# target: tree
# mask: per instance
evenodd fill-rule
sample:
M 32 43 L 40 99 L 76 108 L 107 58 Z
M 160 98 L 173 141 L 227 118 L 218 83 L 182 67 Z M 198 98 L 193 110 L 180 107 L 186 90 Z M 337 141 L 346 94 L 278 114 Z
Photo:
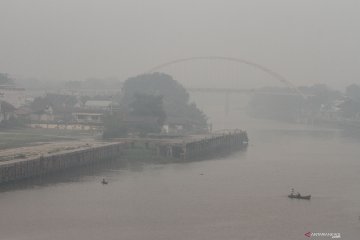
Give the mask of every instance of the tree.
M 73 90 L 77 89 L 81 89 L 82 85 L 82 82 L 80 81 L 66 81 L 64 84 L 65 88 Z
M 104 119 L 104 128 L 105 128 L 103 136 L 104 138 L 125 137 L 129 132 L 138 133 L 142 135 L 150 133 L 159 133 L 166 118 L 166 115 L 164 111 L 163 106 L 162 96 L 149 95 L 145 94 L 135 94 L 134 99 L 128 106 L 127 108 L 121 111 L 106 115 Z
M 343 116 L 343 117 L 348 118 L 355 118 L 360 112 L 360 104 L 354 100 L 350 99 L 348 99 L 341 104 L 340 105 L 341 112 Z
M 136 94 L 144 94 L 158 96 L 162 96 L 164 109 L 166 116 L 167 116 L 166 123 L 183 125 L 187 131 L 203 131 L 207 130 L 207 116 L 194 104 L 189 103 L 189 95 L 185 88 L 171 77 L 172 76 L 162 73 L 152 73 L 150 74 L 145 74 L 130 78 L 124 82 L 123 91 L 122 103 L 127 106 L 134 101 Z
M 130 109 L 129 113 L 130 121 L 134 124 L 134 128 L 142 133 L 158 133 L 160 132 L 166 118 L 165 112 L 163 108 L 163 100 L 162 96 L 158 96 L 146 94 L 135 94 L 134 101 L 129 104 Z
M 23 125 L 22 121 L 19 121 L 19 120 L 15 118 L 14 112 L 16 109 L 14 106 L 9 103 L 5 101 L 0 101 L 0 128 L 7 128 L 18 127 Z
M 346 95 L 351 98 L 351 99 L 355 101 L 360 102 L 360 86 L 356 84 L 353 84 L 349 85 L 346 89 Z
M 5 73 L 0 73 L 0 85 L 13 85 L 14 83 L 14 79 L 10 77 L 9 76 L 9 75 Z
M 47 94 L 47 95 L 43 97 L 39 97 L 35 98 L 33 102 L 31 103 L 30 108 L 35 112 L 40 112 L 51 107 L 53 110 L 55 115 L 57 116 L 61 116 L 61 121 L 62 119 L 65 123 L 71 121 L 73 117 L 72 114 L 76 105 L 78 101 L 76 96 L 69 95 L 55 94 Z
M 128 134 L 128 129 L 124 120 L 124 117 L 119 113 L 114 113 L 112 114 L 108 114 L 104 116 L 104 128 L 103 137 L 105 138 L 124 137 Z

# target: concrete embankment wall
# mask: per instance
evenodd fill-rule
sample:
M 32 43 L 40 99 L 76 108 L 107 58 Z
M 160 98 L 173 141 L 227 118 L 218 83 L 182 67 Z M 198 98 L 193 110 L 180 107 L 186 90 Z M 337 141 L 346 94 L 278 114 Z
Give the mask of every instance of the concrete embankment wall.
M 131 151 L 138 149 L 133 145 L 137 142 L 143 142 L 142 146 L 146 151 L 140 151 L 147 155 L 135 153 L 142 158 L 159 157 L 163 159 L 168 159 L 189 160 L 199 158 L 203 158 L 223 152 L 229 152 L 246 147 L 248 139 L 245 131 L 235 131 L 230 133 L 222 134 L 205 135 L 200 137 L 187 139 L 180 139 L 175 141 L 169 140 L 161 141 L 154 139 L 139 139 L 120 143 L 118 142 L 90 148 L 82 149 L 43 156 L 31 159 L 25 159 L 11 160 L 4 162 L 0 162 L 0 184 L 8 182 L 47 174 L 53 172 L 62 170 L 74 167 L 87 165 L 99 161 L 123 155 L 128 158 Z
M 201 158 L 220 153 L 225 152 L 230 152 L 235 150 L 240 149 L 246 146 L 248 141 L 247 133 L 241 130 L 219 135 L 213 135 L 205 136 L 199 139 L 195 139 L 178 144 L 165 144 L 159 145 L 157 151 L 159 156 L 169 157 L 179 159 L 188 159 Z
M 113 143 L 105 145 L 86 149 L 84 149 L 51 155 L 38 157 L 33 159 L 13 160 L 0 163 L 0 184 L 11 181 L 18 180 L 41 175 L 73 167 L 86 165 L 98 161 L 115 157 L 121 155 L 126 147 L 126 143 Z
M 189 159 L 193 158 L 204 157 L 211 155 L 218 154 L 225 152 L 231 152 L 242 148 L 246 146 L 248 141 L 247 133 L 244 131 L 235 132 L 209 138 L 207 138 L 197 141 L 186 144 L 185 153 L 185 159 Z

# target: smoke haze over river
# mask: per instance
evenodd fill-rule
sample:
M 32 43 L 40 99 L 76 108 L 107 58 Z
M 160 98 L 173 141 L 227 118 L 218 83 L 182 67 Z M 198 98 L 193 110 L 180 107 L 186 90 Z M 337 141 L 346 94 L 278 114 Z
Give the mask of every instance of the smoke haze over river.
M 214 122 L 214 125 L 227 125 L 248 130 L 250 141 L 248 149 L 223 158 L 192 162 L 162 164 L 143 161 L 130 162 L 125 160 L 115 163 L 90 167 L 82 170 L 36 180 L 27 184 L 14 184 L 2 188 L 0 195 L 0 225 L 1 239 L 31 240 L 66 239 L 93 240 L 102 239 L 208 239 L 284 239 L 302 240 L 305 232 L 339 232 L 344 239 L 356 239 L 359 233 L 360 195 L 357 185 L 360 181 L 359 168 L 359 139 L 349 136 L 340 130 L 316 128 L 312 126 L 290 125 L 264 120 L 256 120 L 246 117 L 240 112 L 232 112 L 232 117 L 223 122 Z M 312 194 L 312 201 L 291 200 L 286 197 L 292 187 L 304 194 Z M 101 185 L 100 181 L 104 177 L 109 180 L 109 185 Z
M 360 0 L 240 0 L 153 0 L 149 1 L 125 0 L 25 0 L 0 0 L 0 124 L 2 136 L 16 127 L 13 138 L 1 137 L 0 146 L 21 146 L 34 143 L 65 140 L 73 134 L 79 139 L 105 137 L 152 136 L 144 134 L 164 134 L 205 133 L 209 129 L 241 129 L 247 131 L 249 143 L 246 149 L 226 156 L 197 161 L 162 163 L 147 159 L 135 160 L 121 159 L 0 186 L 0 240 L 205 240 L 304 240 L 304 233 L 340 233 L 343 239 L 359 239 L 360 233 L 360 84 L 360 26 Z M 17 162 L 30 156 L 11 152 L 4 160 L 16 160 L 10 169 L 7 164 L 3 172 L 16 174 Z M 304 195 L 311 194 L 311 201 L 287 198 L 292 188 Z M 330 127 L 300 124 L 298 122 L 318 123 L 344 127 L 352 126 L 352 130 L 342 130 Z M 297 122 L 292 124 L 249 117 L 254 116 Z M 55 130 L 51 136 L 41 130 Z M 32 123 L 33 129 L 20 128 Z M 38 131 L 34 136 L 26 130 Z M 100 184 L 103 177 L 109 184 Z

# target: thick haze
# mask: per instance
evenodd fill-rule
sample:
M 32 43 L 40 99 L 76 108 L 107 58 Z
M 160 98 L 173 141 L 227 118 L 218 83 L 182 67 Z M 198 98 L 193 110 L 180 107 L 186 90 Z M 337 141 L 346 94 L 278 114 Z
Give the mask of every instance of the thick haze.
M 333 87 L 342 88 L 351 83 L 360 83 L 360 2 L 355 0 L 192 0 L 27 0 L 0 0 L 0 72 L 7 72 L 17 77 L 31 77 L 49 80 L 82 80 L 88 77 L 102 77 L 117 76 L 123 78 L 140 73 L 156 65 L 174 59 L 195 56 L 215 55 L 241 58 L 264 65 L 284 75 L 296 85 L 319 83 L 326 83 Z

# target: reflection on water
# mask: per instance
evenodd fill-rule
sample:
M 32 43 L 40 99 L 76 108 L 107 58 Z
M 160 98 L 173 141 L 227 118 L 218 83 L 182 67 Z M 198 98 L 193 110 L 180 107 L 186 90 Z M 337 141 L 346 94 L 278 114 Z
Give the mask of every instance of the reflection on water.
M 247 145 L 242 148 L 234 152 L 220 152 L 212 156 L 208 156 L 205 158 L 198 158 L 194 160 L 178 160 L 174 159 L 173 162 L 153 159 L 131 159 L 121 158 L 108 160 L 81 167 L 69 169 L 62 171 L 44 175 L 36 177 L 15 182 L 12 182 L 0 185 L 0 192 L 12 191 L 50 186 L 58 184 L 86 181 L 90 178 L 97 177 L 100 179 L 109 172 L 120 172 L 122 171 L 139 172 L 143 171 L 149 164 L 153 164 L 158 165 L 162 164 L 179 163 L 184 164 L 194 162 L 217 160 L 232 156 L 235 154 L 240 154 L 246 151 Z
M 11 182 L 0 186 L 0 192 L 2 192 L 32 188 L 46 187 L 58 184 L 75 182 L 86 181 L 87 177 L 92 176 L 98 176 L 107 169 L 114 169 L 122 168 L 126 169 L 127 162 L 124 160 L 120 161 L 108 160 L 106 161 L 92 164 L 92 165 L 75 168 L 53 173 L 24 180 L 16 182 Z
M 343 239 L 358 239 L 360 232 L 360 194 L 358 186 L 360 179 L 360 160 L 359 140 L 348 137 L 338 130 L 301 126 L 278 124 L 263 128 L 252 127 L 253 121 L 244 127 L 249 130 L 250 144 L 247 150 L 211 160 L 180 163 L 148 163 L 146 159 L 137 161 L 110 161 L 80 169 L 73 170 L 2 187 L 0 194 L 0 227 L 1 239 L 31 240 L 66 239 L 94 240 L 99 239 L 165 239 L 304 239 L 305 232 L 340 232 Z M 288 199 L 287 195 L 293 186 L 299 192 L 313 194 L 310 201 L 294 200 Z M 109 181 L 109 185 L 102 185 L 100 180 L 104 177 Z

